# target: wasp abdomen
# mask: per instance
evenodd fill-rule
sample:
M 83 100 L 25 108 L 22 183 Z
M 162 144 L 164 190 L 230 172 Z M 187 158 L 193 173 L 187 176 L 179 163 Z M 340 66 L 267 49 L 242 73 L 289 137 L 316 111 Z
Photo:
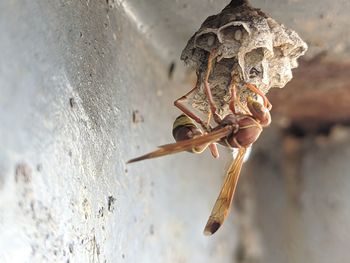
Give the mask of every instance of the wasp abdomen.
M 193 120 L 186 115 L 182 114 L 174 121 L 172 133 L 174 138 L 177 142 L 194 138 L 195 136 L 199 136 L 203 134 L 201 130 L 196 125 Z M 189 152 L 197 153 L 201 153 L 206 147 L 206 145 L 195 147 Z

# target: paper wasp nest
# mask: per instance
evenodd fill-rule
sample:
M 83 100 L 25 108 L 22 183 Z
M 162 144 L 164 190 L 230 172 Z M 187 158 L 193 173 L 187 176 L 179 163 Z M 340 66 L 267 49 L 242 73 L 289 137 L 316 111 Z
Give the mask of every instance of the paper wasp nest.
M 203 81 L 208 62 L 209 53 L 213 50 L 217 50 L 217 57 L 210 75 L 209 84 L 220 114 L 224 116 L 228 109 L 228 102 L 230 98 L 229 87 L 232 78 L 234 78 L 238 95 L 243 105 L 248 94 L 256 96 L 244 87 L 245 82 L 256 85 L 263 93 L 267 93 L 271 87 L 283 88 L 292 77 L 291 69 L 297 67 L 297 59 L 307 51 L 307 44 L 300 38 L 296 32 L 280 24 L 258 9 L 252 7 L 244 0 L 234 0 L 218 14 L 207 18 L 196 33 L 191 37 L 180 58 L 197 71 L 199 89 L 197 93 L 192 96 L 192 106 L 203 112 L 208 112 L 207 101 L 203 89 Z

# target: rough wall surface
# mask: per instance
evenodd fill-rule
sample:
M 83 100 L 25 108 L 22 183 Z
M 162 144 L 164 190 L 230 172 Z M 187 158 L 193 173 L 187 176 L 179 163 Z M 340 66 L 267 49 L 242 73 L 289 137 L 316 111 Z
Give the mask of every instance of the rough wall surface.
M 209 156 L 193 157 L 189 154 L 129 166 L 125 165 L 126 160 L 157 145 L 171 141 L 171 125 L 177 114 L 172 108 L 172 101 L 185 91 L 177 88 L 180 84 L 168 80 L 168 69 L 150 47 L 121 8 L 102 1 L 3 1 L 0 5 L 0 48 L 2 55 L 0 66 L 0 116 L 1 121 L 0 136 L 0 262 L 230 262 L 235 244 L 235 230 L 230 225 L 213 239 L 204 238 L 202 231 L 220 186 L 224 170 L 222 163 L 209 160 Z M 138 116 L 133 123 L 133 113 L 137 109 Z
M 188 38 L 206 17 L 221 10 L 227 1 L 143 1 L 22 1 L 15 0 L 0 2 L 0 243 L 0 262 L 270 262 L 344 262 L 347 254 L 349 216 L 347 203 L 348 177 L 348 132 L 341 139 L 318 145 L 313 141 L 294 142 L 299 148 L 293 152 L 279 146 L 285 141 L 270 129 L 265 131 L 263 137 L 242 177 L 234 212 L 222 229 L 212 238 L 203 237 L 202 231 L 221 184 L 228 155 L 219 161 L 214 161 L 206 154 L 199 156 L 183 154 L 129 166 L 124 165 L 126 160 L 171 140 L 171 125 L 178 112 L 172 108 L 172 102 L 190 88 L 189 81 L 182 82 L 183 78 L 177 59 Z M 345 32 L 349 27 L 347 16 L 348 1 L 339 1 L 337 5 L 330 1 L 305 1 L 254 1 L 254 5 L 262 7 L 278 20 L 297 30 L 311 45 L 311 55 L 326 50 L 334 54 L 347 54 L 349 45 Z M 176 62 L 175 75 L 169 74 L 169 64 Z M 307 18 L 307 28 L 302 21 Z M 303 155 L 304 160 L 294 159 Z M 281 160 L 287 154 L 288 159 Z
M 348 128 L 337 127 L 332 129 L 330 136 L 309 136 L 301 139 L 291 135 L 285 136 L 274 128 L 266 130 L 267 135 L 263 137 L 256 146 L 245 175 L 240 182 L 242 186 L 249 185 L 252 211 L 254 218 L 252 223 L 255 227 L 256 233 L 260 238 L 261 254 L 258 262 L 276 263 L 281 262 L 301 262 L 316 263 L 337 262 L 348 262 L 348 245 L 350 241 L 350 208 L 348 200 L 348 193 L 350 185 L 349 174 L 350 166 L 348 161 L 350 157 L 350 132 Z M 247 199 L 244 189 L 240 188 L 239 197 Z

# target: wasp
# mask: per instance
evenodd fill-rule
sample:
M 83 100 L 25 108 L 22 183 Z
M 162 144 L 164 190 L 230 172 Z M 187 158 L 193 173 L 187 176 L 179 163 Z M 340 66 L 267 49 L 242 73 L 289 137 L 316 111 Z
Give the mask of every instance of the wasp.
M 233 76 L 228 88 L 230 93 L 229 108 L 229 113 L 222 118 L 219 114 L 212 95 L 212 90 L 208 81 L 215 59 L 215 51 L 209 53 L 206 70 L 202 81 L 198 74 L 197 86 L 188 93 L 175 101 L 174 105 L 180 109 L 183 113 L 175 120 L 172 132 L 176 143 L 173 143 L 160 146 L 157 150 L 128 161 L 130 163 L 185 151 L 196 153 L 202 153 L 205 149 L 209 148 L 214 158 L 219 156 L 217 145 L 218 144 L 231 148 L 238 148 L 238 154 L 229 167 L 221 190 L 210 215 L 204 230 L 204 235 L 212 235 L 218 230 L 228 216 L 239 177 L 246 151 L 258 138 L 264 127 L 268 126 L 271 122 L 270 110 L 272 106 L 266 97 L 254 84 L 246 83 L 244 87 L 263 99 L 262 103 L 248 95 L 244 106 L 236 92 L 236 86 Z M 209 110 L 208 113 L 208 118 L 204 120 L 188 107 L 185 102 L 190 94 L 198 91 L 200 89 L 204 89 Z M 210 123 L 211 117 L 215 123 L 214 127 Z M 235 109 L 238 103 L 240 110 Z

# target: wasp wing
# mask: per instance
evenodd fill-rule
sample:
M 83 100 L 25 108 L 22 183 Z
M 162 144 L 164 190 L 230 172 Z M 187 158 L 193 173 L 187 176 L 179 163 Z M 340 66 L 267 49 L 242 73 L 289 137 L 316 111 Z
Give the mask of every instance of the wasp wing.
M 212 132 L 200 136 L 195 138 L 177 142 L 175 143 L 159 146 L 159 149 L 149 153 L 130 160 L 126 163 L 131 163 L 143 160 L 148 159 L 159 157 L 184 151 L 188 151 L 198 146 L 215 142 L 228 135 L 232 132 L 232 126 L 227 126 Z
M 223 186 L 219 195 L 212 210 L 211 214 L 205 227 L 204 232 L 205 235 L 211 235 L 215 233 L 220 227 L 222 225 L 228 214 L 230 209 L 234 194 L 239 177 L 243 162 L 246 151 L 246 148 L 240 148 L 237 155 L 235 159 L 230 166 L 227 172 Z

